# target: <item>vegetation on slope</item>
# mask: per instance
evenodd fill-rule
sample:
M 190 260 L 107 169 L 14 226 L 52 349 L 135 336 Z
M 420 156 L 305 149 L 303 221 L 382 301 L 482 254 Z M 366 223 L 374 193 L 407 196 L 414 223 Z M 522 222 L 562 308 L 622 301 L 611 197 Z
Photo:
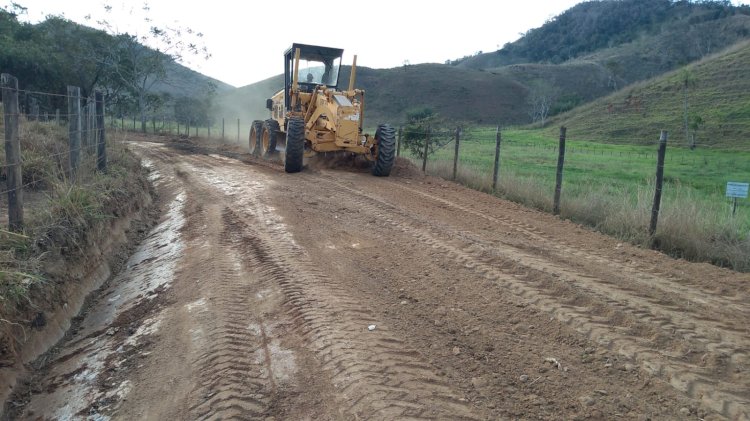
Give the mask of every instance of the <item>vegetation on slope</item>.
M 565 125 L 576 137 L 603 142 L 636 143 L 652 143 L 661 130 L 669 130 L 672 145 L 690 146 L 695 138 L 696 147 L 717 147 L 739 150 L 750 150 L 747 136 L 750 131 L 750 105 L 747 94 L 750 90 L 750 79 L 746 76 L 750 65 L 750 43 L 745 42 L 717 55 L 654 79 L 631 86 L 621 91 L 582 106 L 558 117 L 554 121 L 553 126 Z M 686 138 L 686 104 L 688 133 Z
M 59 271 L 60 262 L 72 264 L 85 258 L 84 254 L 90 246 L 103 240 L 108 234 L 102 229 L 116 218 L 142 206 L 149 187 L 139 160 L 121 147 L 113 147 L 115 135 L 109 134 L 108 171 L 102 174 L 95 171 L 95 156 L 84 152 L 76 183 L 71 182 L 68 176 L 68 128 L 51 123 L 27 122 L 21 118 L 20 133 L 23 167 L 25 214 L 25 227 L 23 233 L 13 233 L 0 226 L 0 366 L 12 364 L 19 345 L 23 343 L 30 329 L 45 324 L 43 313 L 61 303 L 60 295 L 66 287 L 63 283 L 81 281 Z M 4 152 L 0 151 L 0 162 L 5 162 Z M 0 133 L 4 129 L 0 118 Z M 1 222 L 7 224 L 7 217 Z M 7 207 L 2 213 L 7 214 Z
M 723 48 L 750 34 L 747 29 L 728 37 L 710 38 L 722 31 L 701 31 L 699 26 L 707 22 L 720 22 L 732 17 L 750 15 L 750 6 L 733 6 L 727 1 L 703 1 L 699 2 L 666 0 L 606 0 L 582 2 L 548 21 L 541 27 L 529 30 L 519 40 L 507 44 L 498 51 L 453 61 L 452 64 L 473 68 L 490 68 L 519 63 L 561 63 L 593 52 L 631 43 L 645 37 L 656 37 L 674 35 L 674 41 L 669 43 L 669 48 L 680 50 L 684 59 L 681 64 L 697 59 L 710 52 L 712 40 L 715 48 Z

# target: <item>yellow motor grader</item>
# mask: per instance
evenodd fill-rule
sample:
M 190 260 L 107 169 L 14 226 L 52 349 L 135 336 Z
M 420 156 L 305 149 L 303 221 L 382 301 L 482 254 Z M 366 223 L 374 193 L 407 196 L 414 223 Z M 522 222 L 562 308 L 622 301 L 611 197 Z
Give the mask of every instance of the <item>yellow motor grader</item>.
M 319 153 L 340 151 L 363 156 L 372 163 L 372 174 L 376 176 L 389 176 L 395 159 L 395 129 L 386 123 L 378 125 L 375 135 L 363 134 L 363 115 L 365 103 L 365 91 L 354 87 L 356 76 L 356 55 L 351 70 L 348 90 L 338 90 L 338 81 L 341 65 L 342 49 L 294 43 L 284 54 L 285 81 L 284 88 L 265 102 L 272 117 L 264 121 L 254 120 L 250 131 L 249 146 L 252 154 L 269 159 L 275 156 L 282 156 L 286 172 L 294 173 L 302 170 L 304 157 L 311 157 Z

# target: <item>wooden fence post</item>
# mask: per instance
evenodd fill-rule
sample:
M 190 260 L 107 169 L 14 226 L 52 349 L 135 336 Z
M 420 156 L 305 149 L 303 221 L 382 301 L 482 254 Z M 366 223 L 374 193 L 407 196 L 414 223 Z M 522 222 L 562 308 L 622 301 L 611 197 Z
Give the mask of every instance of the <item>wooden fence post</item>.
M 501 135 L 500 126 L 498 125 L 496 129 L 496 142 L 495 155 L 493 177 L 493 183 L 492 188 L 495 192 L 497 188 L 497 183 L 499 174 L 500 164 L 500 158 L 501 140 L 502 142 Z
M 95 146 L 97 141 L 96 137 L 97 133 L 95 125 L 96 125 L 96 117 L 95 113 L 96 109 L 96 105 L 94 102 L 94 98 L 93 96 L 89 98 L 85 114 L 87 119 L 88 141 L 87 145 L 85 150 L 87 154 L 92 154 L 92 151 Z
M 98 135 L 98 131 L 96 127 L 97 122 L 96 111 L 95 95 L 90 98 L 88 117 L 89 115 L 89 128 L 90 132 L 89 139 L 89 146 L 87 152 L 93 155 L 93 150 L 95 150 L 96 145 L 98 141 L 97 137 Z
M 18 232 L 23 230 L 23 200 L 22 167 L 20 148 L 19 125 L 18 79 L 8 74 L 1 74 L 0 83 L 2 87 L 2 101 L 4 105 L 4 129 L 6 164 L 7 168 L 6 183 L 8 194 L 8 225 L 10 231 Z
M 68 98 L 69 132 L 70 166 L 70 178 L 74 181 L 80 163 L 81 141 L 81 129 L 82 123 L 81 118 L 80 87 L 67 86 Z
M 424 151 L 423 156 L 423 160 L 422 169 L 423 173 L 426 172 L 427 157 L 430 138 L 430 128 L 428 125 L 426 132 Z
M 97 133 L 95 126 L 96 122 L 95 110 L 96 106 L 93 101 L 95 97 L 90 97 L 84 114 L 86 118 L 87 122 L 87 136 L 88 140 L 84 149 L 87 154 L 92 154 L 92 150 L 95 146 L 97 141 L 96 137 Z
M 96 121 L 97 135 L 97 169 L 102 172 L 106 172 L 107 168 L 106 139 L 104 110 L 105 110 L 103 93 L 96 90 L 95 95 Z
M 212 124 L 210 120 L 207 124 L 207 135 L 208 139 L 211 139 L 211 126 Z
M 400 153 L 402 141 L 402 127 L 399 127 L 397 141 L 397 146 L 396 155 L 397 157 L 400 156 Z
M 560 201 L 562 184 L 565 153 L 566 131 L 565 127 L 560 127 L 559 151 L 556 178 L 556 184 L 554 196 L 553 211 L 554 216 L 560 214 Z
M 137 130 L 136 129 L 136 116 L 134 116 L 133 119 L 133 131 Z
M 222 118 L 222 130 L 221 139 L 224 140 L 225 140 L 225 118 Z
M 453 173 L 453 178 L 452 176 L 453 181 L 455 181 L 457 176 L 457 167 L 459 154 L 460 132 L 460 127 L 457 127 L 455 133 L 455 150 L 454 154 Z
M 649 229 L 649 236 L 653 238 L 656 231 L 660 209 L 660 205 L 662 193 L 663 180 L 664 164 L 668 135 L 667 131 L 662 130 L 660 135 L 657 161 L 656 180 L 656 185 Z
M 89 125 L 88 112 L 89 108 L 88 109 L 88 104 L 81 107 L 81 126 L 80 130 L 81 134 L 81 149 L 84 153 L 88 152 L 89 138 Z
M 240 120 L 238 117 L 237 122 L 237 141 L 239 144 L 240 140 Z
M 39 109 L 38 102 L 36 98 L 32 97 L 31 99 L 30 97 L 30 120 L 33 121 L 39 121 Z
M 55 114 L 55 119 L 56 125 L 60 125 L 60 112 L 59 108 L 57 108 Z

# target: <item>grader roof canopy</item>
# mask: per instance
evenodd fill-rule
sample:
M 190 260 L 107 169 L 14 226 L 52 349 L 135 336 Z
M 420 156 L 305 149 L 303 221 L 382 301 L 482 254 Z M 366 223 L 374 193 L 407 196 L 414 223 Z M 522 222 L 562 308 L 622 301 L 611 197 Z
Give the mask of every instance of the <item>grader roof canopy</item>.
M 294 43 L 291 48 L 286 51 L 285 54 L 287 60 L 293 58 L 296 49 L 300 48 L 300 59 L 303 60 L 319 61 L 323 62 L 338 58 L 343 55 L 343 49 L 334 48 L 310 45 Z
M 295 43 L 285 52 L 285 109 L 290 111 L 291 89 L 294 75 L 296 72 L 301 90 L 305 92 L 311 92 L 317 85 L 325 85 L 336 90 L 338 86 L 338 80 L 343 49 Z M 300 69 L 294 69 L 295 55 L 297 49 L 300 49 Z

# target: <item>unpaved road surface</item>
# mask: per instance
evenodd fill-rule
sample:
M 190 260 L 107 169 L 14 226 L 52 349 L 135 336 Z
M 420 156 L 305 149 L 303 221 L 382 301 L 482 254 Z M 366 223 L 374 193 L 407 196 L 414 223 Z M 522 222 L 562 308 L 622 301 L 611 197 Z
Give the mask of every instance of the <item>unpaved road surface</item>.
M 376 178 L 358 170 L 315 170 L 288 176 L 280 166 L 159 143 L 137 142 L 129 146 L 145 160 L 164 206 L 163 217 L 120 274 L 97 297 L 59 349 L 48 356 L 22 396 L 13 417 L 24 419 L 253 419 L 270 420 L 435 419 L 458 420 L 511 419 L 749 419 L 750 404 L 748 276 L 706 265 L 688 263 L 627 245 L 541 213 L 399 167 L 391 178 Z

